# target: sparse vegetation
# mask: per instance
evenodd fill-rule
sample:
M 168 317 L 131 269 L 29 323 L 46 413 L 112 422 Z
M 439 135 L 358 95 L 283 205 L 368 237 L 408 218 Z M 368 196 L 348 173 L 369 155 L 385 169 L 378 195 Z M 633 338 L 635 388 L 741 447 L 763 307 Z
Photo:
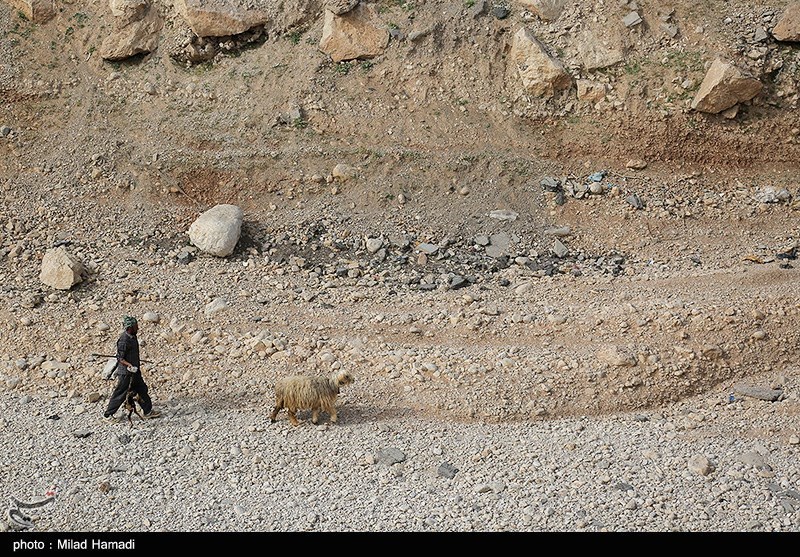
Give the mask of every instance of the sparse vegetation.
M 340 61 L 335 66 L 335 70 L 337 74 L 344 75 L 348 75 L 351 70 L 353 66 L 353 61 Z
M 71 18 L 79 28 L 84 28 L 89 19 L 89 16 L 82 12 L 76 12 Z
M 17 35 L 23 38 L 28 38 L 32 34 L 34 27 L 25 17 L 24 19 L 24 14 L 19 13 L 23 16 L 23 23 L 17 22 L 14 23 L 11 28 L 8 32 L 10 34 Z
M 632 60 L 627 62 L 624 67 L 623 70 L 625 74 L 633 76 L 638 75 L 642 69 L 640 63 L 637 61 Z
M 677 50 L 669 52 L 662 61 L 664 65 L 682 73 L 703 71 L 704 65 L 702 54 L 696 51 Z
M 382 14 L 392 10 L 398 8 L 406 12 L 410 12 L 415 9 L 415 5 L 411 2 L 404 0 L 383 0 L 377 7 L 378 13 Z
M 405 150 L 400 153 L 399 158 L 402 161 L 416 160 L 421 158 L 422 156 L 421 152 L 410 150 Z

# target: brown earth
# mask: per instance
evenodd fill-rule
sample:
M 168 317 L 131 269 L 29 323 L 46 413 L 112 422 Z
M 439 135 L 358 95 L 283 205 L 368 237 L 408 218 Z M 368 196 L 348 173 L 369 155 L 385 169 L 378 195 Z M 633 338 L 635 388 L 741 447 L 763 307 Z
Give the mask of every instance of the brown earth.
M 796 44 L 756 43 L 750 38 L 757 25 L 773 25 L 782 5 L 671 3 L 681 31 L 674 40 L 658 33 L 659 3 L 642 5 L 646 24 L 630 31 L 620 24 L 623 7 L 577 3 L 553 24 L 529 18 L 517 4 L 503 20 L 456 3 L 376 2 L 384 21 L 401 32 L 376 59 L 335 64 L 318 50 L 322 18 L 317 3 L 283 12 L 261 41 L 189 67 L 172 58 L 188 30 L 167 4 L 159 6 L 167 22 L 158 51 L 123 62 L 103 62 L 96 49 L 112 27 L 107 6 L 79 1 L 61 4 L 57 18 L 37 26 L 0 4 L 0 125 L 11 129 L 0 141 L 0 240 L 4 305 L 0 330 L 7 376 L 21 375 L 24 388 L 75 388 L 74 384 L 13 367 L 16 360 L 42 354 L 92 370 L 88 352 L 108 350 L 120 314 L 156 311 L 206 330 L 227 349 L 258 326 L 286 336 L 294 350 L 273 358 L 207 360 L 161 322 L 150 351 L 165 366 L 152 379 L 163 395 L 187 396 L 195 382 L 219 387 L 217 396 L 261 404 L 244 386 L 266 372 L 273 379 L 289 366 L 315 370 L 320 337 L 361 378 L 351 397 L 368 412 L 415 411 L 450 419 L 521 420 L 651 408 L 743 382 L 784 386 L 796 372 L 800 303 L 792 248 L 797 246 L 800 121 L 797 111 L 800 53 Z M 624 63 L 582 77 L 612 85 L 608 98 L 597 106 L 575 100 L 575 89 L 545 100 L 520 97 L 505 77 L 506 40 L 525 22 L 574 69 L 580 29 L 596 28 L 627 46 Z M 694 112 L 688 106 L 712 58 L 721 52 L 761 78 L 766 89 L 731 118 Z M 202 256 L 184 268 L 174 262 L 192 219 L 218 202 L 239 204 L 245 211 L 245 226 L 238 250 L 226 261 Z M 68 241 L 101 269 L 71 293 L 51 292 L 37 280 L 42 253 L 58 241 Z M 406 265 L 375 261 L 351 240 L 404 234 L 413 238 Z M 557 202 L 539 183 L 549 176 L 579 184 L 601 169 L 610 192 Z M 483 256 L 473 238 L 502 231 L 514 238 L 513 253 L 501 264 Z M 422 291 L 406 276 L 476 275 L 468 289 Z M 310 271 L 359 261 L 361 276 L 325 290 Z M 237 312 L 205 320 L 201 307 L 216 295 L 245 291 Z M 569 226 L 569 258 L 554 261 L 547 228 Z M 452 246 L 451 254 L 421 262 L 412 247 L 421 242 Z M 791 199 L 765 203 L 758 194 L 767 188 L 788 189 Z M 495 209 L 514 210 L 519 218 L 504 222 L 488 216 Z M 437 31 L 418 41 L 408 40 L 408 32 L 431 27 Z M 337 163 L 354 169 L 348 180 L 332 177 Z M 75 341 L 63 340 L 62 321 L 74 326 Z M 636 193 L 646 206 L 637 211 L 625 199 Z M 551 266 L 544 275 L 518 257 Z M 603 266 L 614 256 L 624 261 L 615 272 Z M 766 45 L 768 54 L 752 59 L 747 52 Z M 626 168 L 632 158 L 647 162 L 645 169 Z M 112 324 L 112 332 L 98 333 L 97 321 Z M 29 296 L 41 296 L 43 303 L 20 304 Z M 292 256 L 305 258 L 305 267 L 292 266 Z M 86 378 L 80 389 L 98 388 Z

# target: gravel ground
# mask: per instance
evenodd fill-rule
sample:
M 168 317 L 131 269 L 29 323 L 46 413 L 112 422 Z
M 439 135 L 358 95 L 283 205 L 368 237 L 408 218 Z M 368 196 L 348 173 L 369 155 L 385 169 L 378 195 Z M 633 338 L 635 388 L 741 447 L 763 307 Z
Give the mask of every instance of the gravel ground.
M 772 402 L 718 392 L 683 402 L 663 412 L 626 413 L 598 419 L 578 418 L 535 423 L 493 425 L 437 422 L 402 416 L 373 421 L 342 392 L 339 424 L 311 425 L 308 413 L 300 413 L 301 426 L 291 427 L 283 413 L 270 425 L 266 408 L 223 408 L 189 396 L 162 401 L 163 418 L 146 421 L 100 423 L 100 402 L 92 405 L 69 399 L 0 393 L 3 421 L 0 442 L 11 449 L 2 453 L 3 493 L 23 501 L 37 501 L 54 488 L 54 501 L 36 509 L 25 509 L 34 526 L 28 532 L 655 532 L 797 532 L 800 528 L 800 471 L 797 435 L 797 373 L 792 373 L 781 401 Z

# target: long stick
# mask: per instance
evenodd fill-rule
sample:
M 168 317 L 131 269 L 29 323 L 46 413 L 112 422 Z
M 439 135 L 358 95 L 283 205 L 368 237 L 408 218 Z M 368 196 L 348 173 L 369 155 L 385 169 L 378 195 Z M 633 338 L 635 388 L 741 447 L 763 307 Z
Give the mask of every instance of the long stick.
M 95 353 L 92 353 L 91 356 L 94 357 L 115 358 L 116 358 L 116 355 L 107 355 Z M 144 359 L 140 359 L 140 362 L 149 363 L 155 363 L 152 361 Z

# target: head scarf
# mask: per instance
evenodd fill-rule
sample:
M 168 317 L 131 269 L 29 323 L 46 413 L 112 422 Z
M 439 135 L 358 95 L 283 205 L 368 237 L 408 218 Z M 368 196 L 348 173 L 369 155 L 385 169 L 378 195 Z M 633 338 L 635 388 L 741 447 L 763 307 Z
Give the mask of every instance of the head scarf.
M 123 326 L 126 330 L 127 329 L 134 326 L 138 324 L 137 320 L 135 317 L 129 316 L 124 316 L 123 321 Z

